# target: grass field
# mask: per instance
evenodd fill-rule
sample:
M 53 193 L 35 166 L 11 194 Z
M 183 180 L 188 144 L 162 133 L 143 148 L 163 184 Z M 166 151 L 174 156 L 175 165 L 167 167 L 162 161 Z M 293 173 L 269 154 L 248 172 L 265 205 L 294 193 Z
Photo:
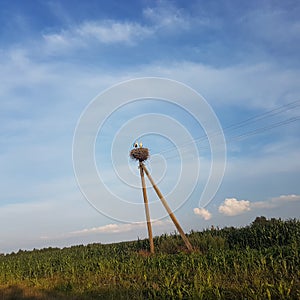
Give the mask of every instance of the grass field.
M 51 299 L 213 299 L 300 299 L 300 221 L 295 219 L 286 221 L 259 217 L 248 227 L 236 228 L 211 229 L 200 232 L 191 232 L 188 236 L 195 250 L 193 253 L 186 253 L 181 237 L 175 234 L 156 237 L 155 242 L 156 255 L 149 255 L 148 250 L 149 244 L 147 240 L 141 240 L 105 245 L 100 244 L 80 245 L 62 249 L 51 248 L 0 255 L 0 299 L 30 299 L 34 300 Z

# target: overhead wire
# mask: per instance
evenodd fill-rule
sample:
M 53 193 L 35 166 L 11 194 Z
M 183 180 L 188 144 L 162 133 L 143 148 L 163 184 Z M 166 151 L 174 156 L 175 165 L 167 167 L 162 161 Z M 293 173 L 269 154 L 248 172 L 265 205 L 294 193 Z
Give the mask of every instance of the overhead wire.
M 232 131 L 245 126 L 249 124 L 253 123 L 259 120 L 266 119 L 278 114 L 289 110 L 294 108 L 298 106 L 300 106 L 300 100 L 298 100 L 283 105 L 258 115 L 249 118 L 240 122 L 226 126 L 221 131 L 219 130 L 214 132 L 212 136 L 215 136 L 221 134 L 225 131 Z M 200 142 L 201 140 L 205 140 L 207 139 L 207 135 L 203 135 L 203 136 L 187 141 L 177 146 L 172 146 L 154 154 L 160 154 L 168 152 L 181 147 L 181 146 L 186 147 L 186 146 L 195 142 Z
M 300 99 L 292 102 L 285 104 L 263 113 L 249 118 L 240 122 L 227 126 L 222 130 L 215 131 L 212 136 L 220 135 L 224 132 L 228 133 L 260 121 L 263 121 L 267 119 L 283 113 L 287 111 L 292 110 L 300 106 Z M 247 137 L 255 135 L 272 129 L 278 127 L 286 125 L 300 120 L 300 116 L 296 116 L 288 119 L 282 120 L 278 122 L 274 122 L 267 125 L 261 126 L 245 132 L 231 136 L 226 141 L 226 143 L 230 143 L 236 141 L 244 139 Z M 207 134 L 203 136 L 193 139 L 179 145 L 171 146 L 166 149 L 159 152 L 153 154 L 153 155 L 158 154 L 158 155 L 176 150 L 179 148 L 182 152 L 182 149 L 187 148 L 188 145 L 208 140 Z M 200 149 L 208 149 L 210 145 L 203 145 L 197 148 Z M 169 159 L 174 157 L 178 157 L 178 152 L 177 154 L 167 158 Z

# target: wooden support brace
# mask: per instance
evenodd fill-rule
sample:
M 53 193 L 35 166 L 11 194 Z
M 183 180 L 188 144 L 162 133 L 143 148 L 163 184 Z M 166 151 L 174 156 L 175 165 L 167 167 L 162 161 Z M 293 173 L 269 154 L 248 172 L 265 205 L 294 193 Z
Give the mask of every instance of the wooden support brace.
M 147 169 L 143 163 L 140 163 L 140 169 L 143 169 L 146 174 L 148 177 L 154 189 L 161 201 L 168 213 L 171 219 L 176 227 L 182 238 L 188 250 L 191 252 L 193 251 L 193 248 L 189 241 L 180 225 L 172 211 L 169 206 L 166 200 L 155 183 L 153 179 Z

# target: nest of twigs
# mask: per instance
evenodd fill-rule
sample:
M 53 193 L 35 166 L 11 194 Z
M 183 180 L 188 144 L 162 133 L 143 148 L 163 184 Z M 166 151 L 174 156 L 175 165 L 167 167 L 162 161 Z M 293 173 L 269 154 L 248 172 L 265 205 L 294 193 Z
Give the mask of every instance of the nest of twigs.
M 135 160 L 137 160 L 141 162 L 142 162 L 148 159 L 149 157 L 149 152 L 148 148 L 136 148 L 132 150 L 131 149 L 130 156 L 131 158 Z

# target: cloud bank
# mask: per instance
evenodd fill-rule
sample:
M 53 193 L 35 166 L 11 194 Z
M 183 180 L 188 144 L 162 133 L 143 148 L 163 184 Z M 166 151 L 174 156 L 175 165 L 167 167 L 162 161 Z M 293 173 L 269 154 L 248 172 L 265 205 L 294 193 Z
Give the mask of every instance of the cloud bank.
M 276 208 L 281 206 L 286 205 L 290 202 L 300 201 L 300 195 L 290 194 L 292 195 L 282 195 L 278 197 L 271 198 L 264 201 L 251 202 L 247 200 L 239 200 L 235 198 L 226 198 L 224 202 L 219 206 L 218 211 L 222 214 L 228 216 L 233 216 L 240 215 L 253 210 L 265 208 L 266 209 Z

